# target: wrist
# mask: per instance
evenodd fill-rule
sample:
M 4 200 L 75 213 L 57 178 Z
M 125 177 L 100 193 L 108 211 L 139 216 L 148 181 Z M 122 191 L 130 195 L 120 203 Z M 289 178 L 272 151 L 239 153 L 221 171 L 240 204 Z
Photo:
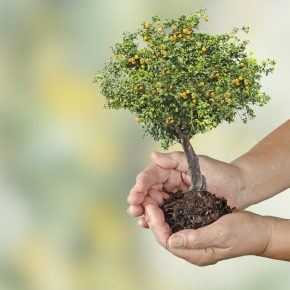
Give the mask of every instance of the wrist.
M 239 204 L 240 208 L 243 209 L 269 198 L 269 195 L 265 192 L 267 189 L 264 184 L 268 182 L 263 175 L 262 171 L 263 163 L 264 163 L 262 157 L 256 154 L 252 154 L 250 150 L 249 152 L 234 160 L 231 164 L 238 168 L 240 177 L 239 196 L 238 194 Z
M 261 230 L 262 228 L 261 236 L 261 240 L 263 241 L 261 244 L 261 249 L 255 254 L 258 256 L 265 257 L 269 257 L 269 249 L 272 242 L 273 233 L 275 232 L 276 224 L 277 222 L 275 218 L 267 216 L 262 216 L 260 217 L 261 219 L 262 225 L 260 225 Z
M 240 162 L 236 162 L 236 160 L 230 163 L 232 164 L 230 165 L 234 166 L 237 173 L 237 182 L 236 201 L 236 205 L 237 209 L 244 209 L 251 205 L 250 199 L 248 194 L 246 193 L 249 192 L 249 179 L 248 179 L 246 170 L 240 164 Z
M 268 241 L 267 245 L 260 255 L 261 256 L 273 259 L 276 259 L 290 261 L 290 247 L 289 243 L 290 235 L 290 220 L 283 219 L 274 217 L 267 217 L 268 225 Z

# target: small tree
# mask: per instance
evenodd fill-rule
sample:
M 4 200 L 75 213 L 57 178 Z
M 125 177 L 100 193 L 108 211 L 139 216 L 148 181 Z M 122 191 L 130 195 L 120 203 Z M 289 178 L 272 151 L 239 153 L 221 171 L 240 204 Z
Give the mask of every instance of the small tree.
M 205 9 L 201 9 L 194 14 L 173 19 L 167 19 L 163 21 L 157 16 L 152 17 L 152 22 L 144 23 L 136 33 L 125 33 L 122 41 L 116 44 L 113 49 L 113 54 L 102 71 L 97 73 L 96 81 L 100 84 L 101 90 L 106 99 L 105 107 L 115 109 L 127 109 L 136 114 L 136 122 L 141 125 L 145 133 L 149 133 L 155 141 L 160 140 L 163 148 L 167 149 L 173 143 L 180 142 L 184 150 L 189 166 L 192 182 L 190 190 L 197 191 L 206 190 L 206 181 L 200 171 L 198 159 L 191 145 L 189 140 L 199 133 L 204 133 L 216 127 L 224 121 L 229 123 L 233 122 L 237 113 L 244 122 L 254 117 L 253 105 L 263 106 L 269 101 L 269 97 L 261 91 L 261 77 L 273 72 L 275 62 L 268 59 L 260 63 L 253 57 L 253 53 L 247 51 L 248 41 L 239 39 L 238 34 L 240 30 L 248 34 L 248 27 L 236 28 L 230 33 L 212 35 L 201 31 L 199 25 L 201 21 L 207 22 L 208 18 L 205 14 Z

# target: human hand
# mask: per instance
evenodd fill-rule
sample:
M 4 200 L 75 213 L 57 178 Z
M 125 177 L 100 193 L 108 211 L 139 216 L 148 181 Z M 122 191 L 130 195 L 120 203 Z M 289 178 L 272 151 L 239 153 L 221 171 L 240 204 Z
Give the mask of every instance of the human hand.
M 194 230 L 183 230 L 171 235 L 168 224 L 165 223 L 163 214 L 157 205 L 151 204 L 145 205 L 146 219 L 158 243 L 164 247 L 170 252 L 176 256 L 181 258 L 193 264 L 200 266 L 204 266 L 214 264 L 218 261 L 245 255 L 258 255 L 263 256 L 266 250 L 270 240 L 272 229 L 272 225 L 267 217 L 263 217 L 246 211 L 240 211 L 225 215 L 213 223 L 205 227 Z
M 127 200 L 129 204 L 128 213 L 135 218 L 144 214 L 144 205 L 151 203 L 161 206 L 168 197 L 170 196 L 163 191 L 164 188 L 171 192 L 182 191 L 187 191 L 191 183 L 190 176 L 188 170 L 188 164 L 184 152 L 161 153 L 153 152 L 151 156 L 154 163 L 137 175 L 136 183 L 131 190 Z M 234 165 L 219 161 L 206 156 L 199 156 L 200 167 L 202 173 L 206 178 L 209 191 L 218 196 L 224 197 L 228 200 L 228 204 L 232 207 L 243 208 L 243 205 L 240 201 L 239 197 L 244 185 L 243 176 L 239 168 Z M 138 223 L 142 227 L 148 227 L 145 219 L 141 218 Z

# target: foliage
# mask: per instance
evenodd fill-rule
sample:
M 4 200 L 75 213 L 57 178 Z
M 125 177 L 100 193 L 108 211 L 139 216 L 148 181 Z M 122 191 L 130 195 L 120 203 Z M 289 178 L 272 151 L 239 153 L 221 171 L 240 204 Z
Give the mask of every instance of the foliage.
M 105 108 L 127 109 L 136 114 L 136 122 L 140 123 L 145 133 L 149 133 L 155 140 L 161 140 L 162 145 L 165 149 L 177 139 L 173 125 L 178 124 L 184 133 L 190 138 L 197 134 L 211 130 L 224 121 L 232 122 L 238 113 L 244 122 L 254 116 L 253 105 L 261 106 L 267 103 L 269 98 L 261 89 L 261 77 L 274 71 L 275 62 L 268 59 L 260 63 L 253 57 L 253 53 L 248 51 L 247 47 L 249 42 L 238 37 L 238 31 L 248 32 L 248 27 L 236 28 L 230 33 L 212 35 L 201 31 L 199 27 L 200 22 L 209 20 L 205 14 L 206 10 L 202 9 L 191 15 L 183 15 L 176 19 L 167 19 L 163 21 L 157 16 L 152 17 L 152 22 L 144 23 L 136 33 L 125 33 L 122 41 L 116 44 L 113 49 L 113 55 L 106 64 L 104 69 L 97 73 L 96 81 L 100 84 L 102 92 L 106 99 Z

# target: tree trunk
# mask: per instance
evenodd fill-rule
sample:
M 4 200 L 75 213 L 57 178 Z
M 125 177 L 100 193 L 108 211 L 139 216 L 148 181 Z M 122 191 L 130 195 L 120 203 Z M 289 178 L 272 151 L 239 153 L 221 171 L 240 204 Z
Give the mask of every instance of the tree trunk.
M 175 125 L 175 130 L 182 146 L 188 162 L 189 168 L 189 172 L 191 176 L 191 185 L 189 189 L 191 191 L 203 191 L 207 190 L 206 180 L 204 176 L 201 173 L 200 169 L 198 156 L 196 155 L 190 142 L 188 138 L 182 131 L 178 125 Z

